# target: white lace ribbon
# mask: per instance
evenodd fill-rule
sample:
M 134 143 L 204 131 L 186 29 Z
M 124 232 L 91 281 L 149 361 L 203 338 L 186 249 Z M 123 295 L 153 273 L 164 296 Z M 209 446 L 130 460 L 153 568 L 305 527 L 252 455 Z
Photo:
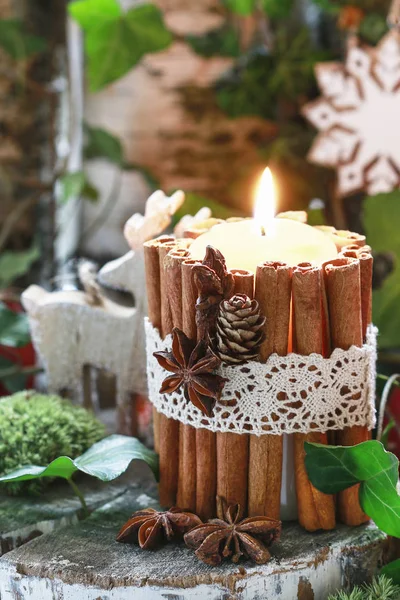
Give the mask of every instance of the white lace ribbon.
M 353 346 L 348 350 L 335 349 L 329 359 L 317 354 L 306 356 L 291 353 L 284 357 L 273 354 L 266 363 L 252 361 L 236 366 L 221 365 L 218 372 L 227 380 L 220 400 L 216 402 L 212 417 L 206 416 L 184 397 L 182 388 L 170 394 L 160 394 L 159 390 L 164 379 L 170 374 L 160 366 L 152 352 L 171 349 L 172 339 L 170 334 L 162 341 L 158 332 L 146 318 L 147 373 L 150 400 L 160 413 L 196 428 L 205 428 L 215 432 L 252 433 L 256 435 L 336 430 L 357 425 L 372 429 L 375 424 L 375 404 L 376 348 L 377 328 L 371 325 L 368 330 L 366 343 L 361 348 Z

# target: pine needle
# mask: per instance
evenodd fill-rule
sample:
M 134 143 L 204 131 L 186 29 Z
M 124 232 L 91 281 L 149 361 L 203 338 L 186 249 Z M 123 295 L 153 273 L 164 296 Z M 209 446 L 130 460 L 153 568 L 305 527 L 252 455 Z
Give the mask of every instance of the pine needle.
M 335 594 L 328 597 L 328 600 L 400 600 L 400 586 L 395 585 L 390 579 L 382 575 L 374 579 L 371 584 L 367 584 L 362 586 L 355 586 L 351 592 L 339 591 Z

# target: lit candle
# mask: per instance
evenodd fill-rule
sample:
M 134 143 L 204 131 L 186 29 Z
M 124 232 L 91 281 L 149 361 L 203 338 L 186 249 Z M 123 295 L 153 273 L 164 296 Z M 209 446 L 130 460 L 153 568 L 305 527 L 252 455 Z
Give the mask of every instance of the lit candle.
M 337 250 L 333 241 L 321 231 L 306 224 L 294 220 L 275 218 L 276 191 L 270 170 L 267 167 L 262 176 L 257 190 L 254 214 L 254 219 L 247 219 L 240 221 L 220 224 L 215 226 L 208 232 L 198 237 L 189 248 L 192 257 L 203 261 L 207 245 L 215 247 L 221 251 L 225 258 L 228 269 L 244 269 L 256 273 L 256 266 L 266 261 L 281 261 L 293 266 L 303 262 L 318 264 L 331 259 L 337 255 Z
M 224 255 L 228 269 L 243 269 L 255 273 L 258 265 L 266 261 L 280 261 L 292 266 L 305 262 L 318 265 L 337 256 L 336 244 L 323 232 L 306 224 L 286 218 L 275 218 L 276 204 L 276 190 L 270 170 L 266 168 L 257 187 L 254 218 L 235 222 L 218 224 L 195 240 L 190 247 L 192 257 L 203 261 L 207 245 L 218 248 Z M 280 504 L 281 502 L 281 520 L 292 520 L 297 518 L 297 507 L 295 482 L 293 436 L 283 434 L 282 482 Z M 289 352 L 292 345 L 289 340 Z

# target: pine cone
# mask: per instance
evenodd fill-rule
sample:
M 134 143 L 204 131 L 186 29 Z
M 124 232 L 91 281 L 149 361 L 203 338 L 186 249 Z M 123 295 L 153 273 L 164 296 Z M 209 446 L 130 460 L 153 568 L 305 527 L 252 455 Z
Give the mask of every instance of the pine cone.
M 221 302 L 219 306 L 219 311 L 217 319 L 217 323 L 215 343 L 215 352 L 223 361 L 233 364 L 238 364 L 257 357 L 260 345 L 263 339 L 263 333 L 262 329 L 266 318 L 260 315 L 259 305 L 256 300 L 251 300 L 248 296 L 241 294 L 237 294 L 229 299 Z

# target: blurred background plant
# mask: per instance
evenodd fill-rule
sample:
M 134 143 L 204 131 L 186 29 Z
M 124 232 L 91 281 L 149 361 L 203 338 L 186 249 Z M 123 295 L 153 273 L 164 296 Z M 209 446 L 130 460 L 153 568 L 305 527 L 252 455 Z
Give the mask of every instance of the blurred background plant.
M 74 406 L 70 401 L 54 396 L 43 395 L 32 391 L 17 393 L 2 400 L 0 404 L 0 476 L 27 465 L 46 465 L 60 455 L 75 458 L 84 452 L 96 442 L 105 436 L 105 427 L 94 415 L 82 407 Z M 50 477 L 30 481 L 14 482 L 3 484 L 2 489 L 10 495 L 31 494 L 39 494 L 50 481 Z
M 19 293 L 31 280 L 53 288 L 65 275 L 69 259 L 85 254 L 102 262 L 118 255 L 124 219 L 142 206 L 147 193 L 159 185 L 168 193 L 180 186 L 187 192 L 187 201 L 175 218 L 209 204 L 215 217 L 251 213 L 252 188 L 259 171 L 268 163 L 274 171 L 280 191 L 280 210 L 308 209 L 313 223 L 327 222 L 365 233 L 375 253 L 374 320 L 380 330 L 380 355 L 383 372 L 390 373 L 398 361 L 400 280 L 397 268 L 400 251 L 397 232 L 400 226 L 400 192 L 366 198 L 360 193 L 339 202 L 334 193 L 335 173 L 308 163 L 306 154 L 316 133 L 300 114 L 305 102 L 319 95 L 313 71 L 317 62 L 343 59 L 348 37 L 357 33 L 366 44 L 375 45 L 387 30 L 388 0 L 216 0 L 173 11 L 161 0 L 153 4 L 120 3 L 116 0 L 20 0 L 12 4 L 3 0 L 0 27 L 0 86 L 2 97 L 1 135 L 0 280 L 0 376 L 6 393 L 29 385 L 35 362 L 28 338 L 25 316 L 20 312 Z M 322 199 L 317 211 L 309 207 L 311 199 Z M 119 241 L 113 247 L 114 231 Z

